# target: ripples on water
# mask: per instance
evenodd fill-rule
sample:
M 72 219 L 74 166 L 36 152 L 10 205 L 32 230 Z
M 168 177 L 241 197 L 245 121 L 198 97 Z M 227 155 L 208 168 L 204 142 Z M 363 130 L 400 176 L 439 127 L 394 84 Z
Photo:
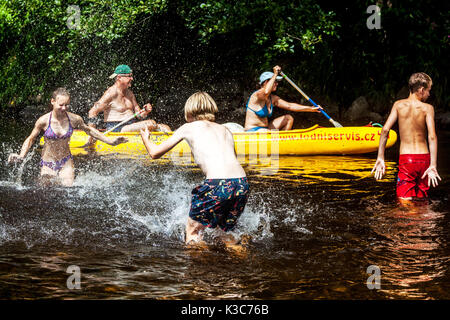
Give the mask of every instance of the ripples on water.
M 174 165 L 167 161 L 150 161 L 146 158 L 130 159 L 85 156 L 75 158 L 76 178 L 73 188 L 44 188 L 37 185 L 39 155 L 37 150 L 32 152 L 24 166 L 5 166 L 7 154 L 18 147 L 16 143 L 3 142 L 0 157 L 2 167 L 0 174 L 0 298 L 143 298 L 172 299 L 390 299 L 394 298 L 449 299 L 449 267 L 448 171 L 441 170 L 443 180 L 440 187 L 431 191 L 432 203 L 418 207 L 399 206 L 395 200 L 396 162 L 388 162 L 387 178 L 377 184 L 370 175 L 375 156 L 282 157 L 278 159 L 241 159 L 251 184 L 251 196 L 235 232 L 236 236 L 251 235 L 251 241 L 242 251 L 234 252 L 214 244 L 214 232 L 208 232 L 207 237 L 212 244 L 208 250 L 186 249 L 183 243 L 185 222 L 189 208 L 190 190 L 204 178 L 194 164 Z M 70 264 L 81 267 L 81 290 L 70 290 L 66 288 L 67 268 Z M 367 269 L 371 264 L 381 268 L 381 290 L 369 290 L 366 285 Z

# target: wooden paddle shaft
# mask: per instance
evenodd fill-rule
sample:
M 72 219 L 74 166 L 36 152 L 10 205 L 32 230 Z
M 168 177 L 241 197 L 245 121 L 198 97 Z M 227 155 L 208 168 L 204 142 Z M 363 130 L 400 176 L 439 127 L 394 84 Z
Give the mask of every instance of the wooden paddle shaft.
M 316 107 L 318 107 L 318 105 L 310 98 L 288 77 L 282 72 L 279 73 L 298 91 L 310 102 Z M 342 125 L 341 125 L 332 119 L 323 109 L 319 109 L 320 112 L 336 127 L 342 127 Z

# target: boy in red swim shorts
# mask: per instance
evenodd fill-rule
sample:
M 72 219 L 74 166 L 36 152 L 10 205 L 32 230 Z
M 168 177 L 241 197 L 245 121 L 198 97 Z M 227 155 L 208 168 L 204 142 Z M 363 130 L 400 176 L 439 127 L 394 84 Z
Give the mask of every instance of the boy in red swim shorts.
M 379 145 L 377 160 L 371 173 L 375 172 L 375 179 L 380 180 L 385 173 L 384 152 L 389 131 L 398 119 L 399 126 L 400 144 L 399 169 L 397 183 L 397 198 L 402 199 L 410 200 L 417 199 L 426 199 L 428 196 L 427 192 L 431 184 L 434 187 L 438 185 L 438 179 L 441 180 L 436 168 L 437 160 L 437 139 L 435 130 L 434 115 L 434 109 L 432 105 L 425 103 L 429 96 L 432 85 L 432 79 L 426 74 L 421 72 L 412 74 L 408 81 L 410 93 L 408 98 L 399 100 L 394 103 L 390 114 L 382 130 Z

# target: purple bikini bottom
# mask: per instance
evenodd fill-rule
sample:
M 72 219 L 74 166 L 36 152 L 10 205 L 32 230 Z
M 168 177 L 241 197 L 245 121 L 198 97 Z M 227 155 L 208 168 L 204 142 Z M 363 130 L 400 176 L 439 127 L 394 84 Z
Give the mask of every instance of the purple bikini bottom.
M 68 160 L 73 158 L 72 154 L 69 154 L 69 155 L 60 160 L 54 161 L 45 161 L 41 159 L 40 163 L 40 167 L 46 166 L 55 171 L 59 172 Z

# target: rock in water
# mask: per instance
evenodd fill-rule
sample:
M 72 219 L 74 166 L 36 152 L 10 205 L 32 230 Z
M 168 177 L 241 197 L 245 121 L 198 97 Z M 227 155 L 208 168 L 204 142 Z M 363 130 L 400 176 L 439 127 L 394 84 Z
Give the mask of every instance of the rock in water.
M 365 97 L 361 96 L 356 99 L 353 102 L 350 108 L 346 111 L 345 115 L 348 119 L 352 121 L 366 117 L 370 111 L 369 105 Z

